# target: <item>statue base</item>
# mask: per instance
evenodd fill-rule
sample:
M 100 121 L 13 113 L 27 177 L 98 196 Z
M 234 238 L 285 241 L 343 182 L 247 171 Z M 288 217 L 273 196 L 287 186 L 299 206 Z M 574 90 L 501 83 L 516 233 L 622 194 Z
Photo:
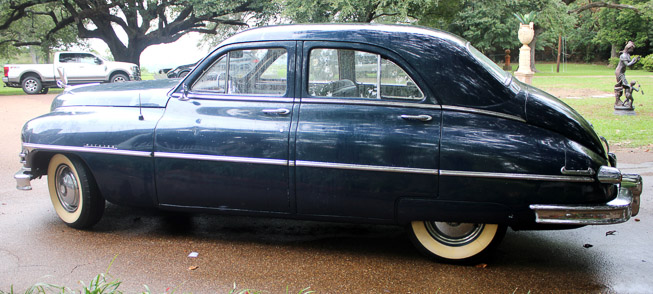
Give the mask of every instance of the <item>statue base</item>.
M 527 84 L 532 84 L 532 79 L 534 75 L 534 73 L 530 72 L 531 73 L 526 73 L 517 71 L 517 72 L 514 73 L 515 77 L 520 81 Z
M 613 114 L 615 115 L 622 116 L 636 116 L 637 114 L 634 110 L 629 108 L 619 109 L 616 106 Z

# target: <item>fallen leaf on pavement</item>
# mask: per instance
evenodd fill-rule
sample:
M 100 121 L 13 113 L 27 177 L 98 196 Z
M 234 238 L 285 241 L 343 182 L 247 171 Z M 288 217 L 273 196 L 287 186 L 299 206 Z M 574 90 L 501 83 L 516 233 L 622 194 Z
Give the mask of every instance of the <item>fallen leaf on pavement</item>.
M 478 268 L 486 268 L 488 265 L 484 263 L 482 263 L 475 266 Z
M 190 271 L 198 269 L 200 267 L 196 266 L 191 266 L 187 269 L 190 270 L 192 270 Z
M 635 221 L 638 222 L 641 220 L 639 218 L 635 218 Z
M 583 247 L 586 248 L 590 248 L 594 246 L 590 244 L 589 244 L 584 244 Z
M 607 232 L 606 231 L 606 236 L 613 235 L 615 235 L 616 231 L 617 230 L 612 230 Z

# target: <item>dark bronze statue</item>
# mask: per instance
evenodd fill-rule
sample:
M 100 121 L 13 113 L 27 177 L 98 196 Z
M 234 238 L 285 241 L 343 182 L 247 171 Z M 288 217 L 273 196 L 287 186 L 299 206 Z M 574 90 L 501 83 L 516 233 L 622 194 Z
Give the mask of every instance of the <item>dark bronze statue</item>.
M 615 97 L 615 102 L 614 106 L 615 110 L 634 110 L 632 103 L 632 94 L 634 83 L 628 83 L 625 74 L 627 67 L 635 64 L 639 59 L 639 57 L 633 59 L 631 56 L 634 50 L 635 46 L 632 41 L 628 41 L 619 58 L 619 62 L 616 68 L 615 73 L 617 83 L 614 85 Z M 626 94 L 626 99 L 623 103 L 620 98 L 624 94 L 624 90 Z M 635 90 L 639 92 L 639 89 Z

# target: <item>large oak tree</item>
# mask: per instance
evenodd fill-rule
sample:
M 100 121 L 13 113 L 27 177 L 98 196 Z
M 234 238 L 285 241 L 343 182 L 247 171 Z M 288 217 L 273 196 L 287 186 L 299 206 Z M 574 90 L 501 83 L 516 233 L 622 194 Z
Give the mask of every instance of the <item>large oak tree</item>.
M 0 5 L 0 45 L 24 46 L 33 45 L 41 46 L 56 43 L 59 34 L 66 30 L 76 30 L 76 35 L 81 39 L 92 38 L 100 39 L 106 43 L 115 60 L 139 64 L 139 60 L 143 51 L 151 45 L 174 42 L 189 32 L 215 34 L 219 28 L 225 25 L 245 26 L 264 21 L 266 16 L 277 12 L 273 2 L 264 0 L 239 0 L 217 1 L 193 0 L 4 0 Z M 27 29 L 21 26 L 38 19 L 39 34 L 25 34 L 15 33 Z

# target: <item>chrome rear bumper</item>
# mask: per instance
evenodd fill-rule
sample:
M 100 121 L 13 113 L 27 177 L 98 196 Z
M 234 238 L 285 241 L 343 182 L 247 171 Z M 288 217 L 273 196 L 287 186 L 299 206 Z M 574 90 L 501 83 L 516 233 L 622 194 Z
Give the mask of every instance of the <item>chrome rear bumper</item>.
M 590 205 L 562 205 L 540 204 L 529 205 L 535 213 L 537 223 L 544 224 L 590 225 L 613 224 L 620 223 L 628 221 L 631 217 L 638 214 L 640 205 L 640 198 L 642 191 L 642 179 L 640 175 L 636 174 L 623 174 L 621 177 L 620 187 L 618 195 L 615 199 L 604 204 Z

